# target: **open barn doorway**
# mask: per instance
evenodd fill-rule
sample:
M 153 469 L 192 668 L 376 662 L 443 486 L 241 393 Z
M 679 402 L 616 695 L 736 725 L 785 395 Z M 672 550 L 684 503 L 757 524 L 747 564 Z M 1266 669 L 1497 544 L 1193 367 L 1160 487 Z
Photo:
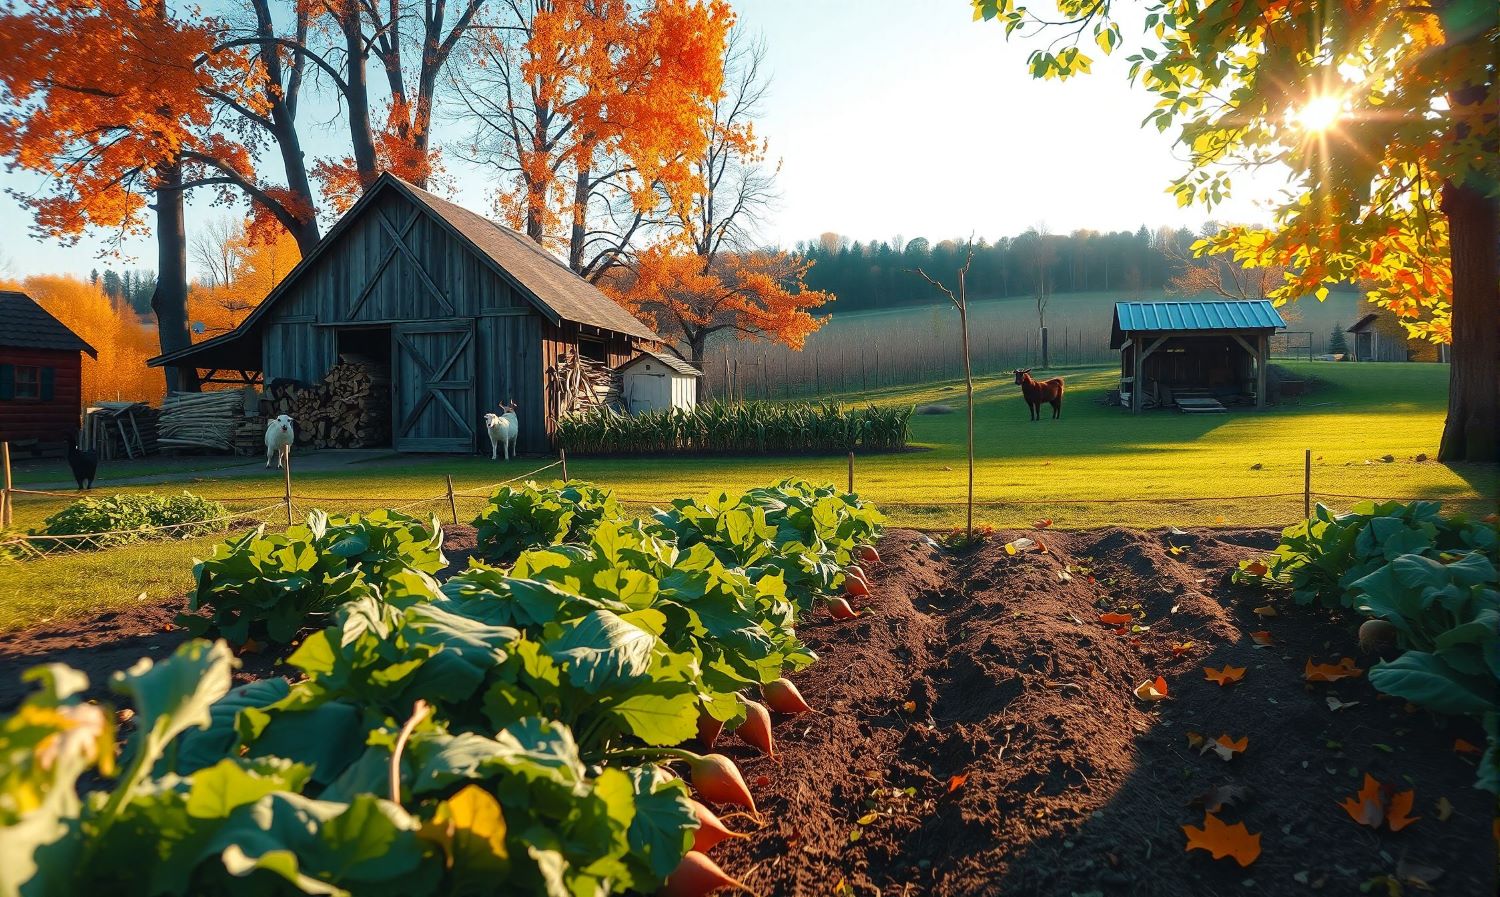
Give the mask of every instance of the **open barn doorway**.
M 338 328 L 337 333 L 337 356 L 341 365 L 353 365 L 369 376 L 367 412 L 361 416 L 359 445 L 368 448 L 390 448 L 394 446 L 391 422 L 392 396 L 392 334 L 389 326 Z

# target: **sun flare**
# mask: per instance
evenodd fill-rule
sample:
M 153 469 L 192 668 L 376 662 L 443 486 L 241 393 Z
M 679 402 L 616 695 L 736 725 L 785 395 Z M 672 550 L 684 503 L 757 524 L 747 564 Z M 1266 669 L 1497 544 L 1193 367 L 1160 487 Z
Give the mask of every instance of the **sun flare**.
M 1326 131 L 1337 123 L 1343 112 L 1343 98 L 1333 93 L 1313 97 L 1295 113 L 1295 121 L 1304 130 L 1310 132 L 1319 132 Z

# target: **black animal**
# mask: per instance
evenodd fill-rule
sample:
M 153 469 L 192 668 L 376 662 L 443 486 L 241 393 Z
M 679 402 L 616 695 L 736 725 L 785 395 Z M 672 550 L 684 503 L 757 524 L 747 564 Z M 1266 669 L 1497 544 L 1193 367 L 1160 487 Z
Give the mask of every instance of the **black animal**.
M 68 461 L 80 491 L 92 488 L 98 468 L 98 451 L 83 451 L 79 449 L 76 437 L 69 435 L 67 439 L 69 444 Z

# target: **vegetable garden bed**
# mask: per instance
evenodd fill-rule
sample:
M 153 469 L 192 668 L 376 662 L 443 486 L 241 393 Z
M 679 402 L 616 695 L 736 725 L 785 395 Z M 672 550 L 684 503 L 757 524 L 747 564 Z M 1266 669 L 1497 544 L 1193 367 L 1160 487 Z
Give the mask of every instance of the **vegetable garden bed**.
M 1421 881 L 1442 895 L 1495 892 L 1494 799 L 1473 787 L 1481 732 L 1470 720 L 1439 718 L 1376 694 L 1363 676 L 1309 684 L 1305 664 L 1351 657 L 1363 668 L 1353 626 L 1229 580 L 1238 563 L 1276 545 L 1270 530 L 1169 534 L 1108 530 L 1089 533 L 1037 532 L 1048 550 L 1007 554 L 1004 533 L 971 552 L 949 552 L 914 531 L 893 531 L 880 543 L 884 563 L 869 570 L 874 593 L 859 618 L 835 623 L 822 610 L 800 622 L 796 633 L 821 659 L 793 677 L 817 713 L 775 718 L 776 755 L 767 758 L 729 735 L 716 748 L 740 764 L 763 819 L 727 815 L 728 825 L 751 835 L 713 848 L 717 862 L 760 894 L 1153 894 L 1412 893 Z M 46 660 L 85 661 L 98 694 L 108 672 L 145 655 L 164 658 L 187 635 L 165 630 L 176 607 L 146 606 L 138 613 L 0 639 L 0 706 L 9 707 L 19 696 L 18 670 Z M 1414 795 L 1410 823 L 1397 831 L 1358 825 L 1340 804 L 1360 791 L 1367 775 Z M 1214 817 L 1259 836 L 1259 854 L 1247 865 L 1187 848 L 1183 826 L 1205 826 L 1204 799 L 1221 804 Z M 235 677 L 241 683 L 288 671 L 253 653 Z M 474 548 L 473 531 L 450 530 L 443 546 L 451 563 Z M 1167 686 L 1167 700 L 1144 701 L 1133 692 L 1160 675 Z M 1223 686 L 1206 678 L 1204 668 L 1245 670 Z M 1130 623 L 1105 625 L 1099 616 L 1125 613 Z

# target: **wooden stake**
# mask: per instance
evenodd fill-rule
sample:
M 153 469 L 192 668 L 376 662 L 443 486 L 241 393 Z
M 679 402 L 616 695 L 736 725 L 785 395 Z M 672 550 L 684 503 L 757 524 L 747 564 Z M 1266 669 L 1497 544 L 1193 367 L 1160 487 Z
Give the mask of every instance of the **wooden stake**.
M 854 451 L 848 452 L 848 487 L 847 492 L 851 494 L 854 492 L 854 468 L 855 460 Z
M 0 491 L 0 528 L 7 528 L 12 524 L 13 516 L 12 504 L 13 500 L 12 491 L 12 476 L 10 458 L 10 449 L 8 441 L 2 441 L 0 445 L 0 469 L 3 469 L 3 491 Z
M 453 522 L 456 526 L 459 523 L 456 505 L 456 500 L 453 483 L 451 475 L 445 475 L 447 493 Z
M 559 452 L 561 467 L 562 480 L 565 482 L 569 479 L 568 473 L 566 453 L 564 449 L 560 449 Z
M 291 527 L 293 520 L 291 453 L 288 448 L 283 456 L 284 496 L 287 524 Z
M 1305 449 L 1304 464 L 1304 518 L 1311 518 L 1311 449 Z

